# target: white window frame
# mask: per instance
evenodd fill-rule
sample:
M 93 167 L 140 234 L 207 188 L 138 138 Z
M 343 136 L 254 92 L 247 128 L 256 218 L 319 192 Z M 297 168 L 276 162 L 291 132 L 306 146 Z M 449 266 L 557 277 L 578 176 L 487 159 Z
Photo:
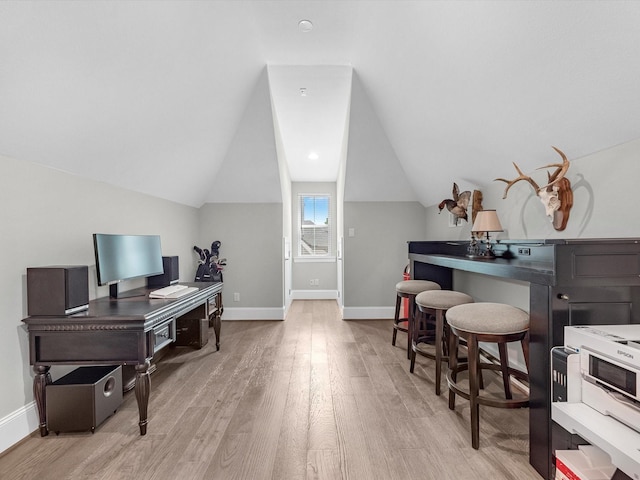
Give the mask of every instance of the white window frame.
M 333 242 L 332 196 L 327 193 L 312 193 L 306 194 L 302 193 L 298 194 L 297 211 L 297 250 L 296 261 L 334 261 L 333 250 Z M 327 203 L 327 223 L 323 224 L 316 224 L 315 229 L 326 225 L 327 247 L 326 252 L 309 251 L 308 243 L 303 240 L 304 236 L 303 231 L 303 200 L 310 198 L 322 200 L 326 199 Z M 306 226 L 311 228 L 311 225 Z

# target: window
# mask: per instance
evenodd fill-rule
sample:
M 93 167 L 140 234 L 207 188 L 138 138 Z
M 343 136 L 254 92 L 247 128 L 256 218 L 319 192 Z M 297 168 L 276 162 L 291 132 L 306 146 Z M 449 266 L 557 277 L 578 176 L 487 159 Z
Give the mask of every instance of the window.
M 327 256 L 331 254 L 331 229 L 330 206 L 330 196 L 325 194 L 318 195 L 299 195 L 299 230 L 298 255 L 304 257 L 310 257 Z

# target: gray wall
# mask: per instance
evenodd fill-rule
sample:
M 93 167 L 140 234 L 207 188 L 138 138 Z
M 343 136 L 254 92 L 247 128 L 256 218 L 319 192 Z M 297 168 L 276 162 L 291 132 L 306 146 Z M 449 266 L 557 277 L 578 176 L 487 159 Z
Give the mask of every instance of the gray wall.
M 370 307 L 388 307 L 385 311 L 389 315 L 390 307 L 395 305 L 395 284 L 402 279 L 403 270 L 408 263 L 407 240 L 425 240 L 425 209 L 419 202 L 345 202 L 344 208 L 345 224 L 344 255 L 344 292 L 345 318 L 364 318 L 372 314 Z M 354 229 L 354 236 L 349 237 L 350 228 Z
M 223 271 L 224 285 L 223 297 L 225 308 L 224 319 L 231 319 L 231 312 L 225 307 L 250 309 L 275 308 L 282 311 L 283 299 L 282 208 L 282 203 L 214 203 L 201 206 L 199 217 L 200 229 L 198 246 L 202 248 L 210 248 L 211 243 L 216 240 L 221 241 L 220 256 L 227 259 L 227 265 Z M 240 298 L 238 302 L 234 301 L 234 293 L 238 293 Z
M 509 191 L 507 199 L 502 199 L 506 184 L 499 182 L 491 182 L 482 189 L 484 209 L 496 209 L 505 231 L 497 234 L 496 239 L 593 238 L 640 237 L 640 210 L 632 200 L 640 173 L 640 139 L 577 159 L 571 159 L 571 165 L 566 176 L 571 182 L 574 195 L 574 203 L 566 229 L 560 233 L 553 229 L 538 198 L 534 196 L 532 187 L 526 182 L 518 182 Z M 447 218 L 445 214 L 438 215 L 438 209 L 434 206 L 426 210 L 427 237 L 431 240 L 469 240 L 470 224 L 454 228 L 447 227 Z M 540 160 L 540 166 L 560 161 L 556 153 L 549 147 L 549 156 Z M 526 172 L 542 186 L 546 178 L 545 170 Z M 515 178 L 517 174 L 511 163 L 505 161 L 503 177 Z

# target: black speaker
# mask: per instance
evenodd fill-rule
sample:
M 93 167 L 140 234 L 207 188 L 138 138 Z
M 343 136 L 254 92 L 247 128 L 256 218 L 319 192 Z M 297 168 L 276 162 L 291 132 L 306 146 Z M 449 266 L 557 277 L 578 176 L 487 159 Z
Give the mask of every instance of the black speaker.
M 54 382 L 46 386 L 46 412 L 48 428 L 54 432 L 92 431 L 119 408 L 123 400 L 122 375 L 122 366 L 94 366 L 80 367 Z
M 163 274 L 151 276 L 147 277 L 147 287 L 159 287 L 168 286 L 174 283 L 177 283 L 179 279 L 179 267 L 178 256 L 162 256 L 163 264 Z
M 68 315 L 88 309 L 89 298 L 88 277 L 88 266 L 48 266 L 27 268 L 27 286 L 28 316 L 47 316 Z

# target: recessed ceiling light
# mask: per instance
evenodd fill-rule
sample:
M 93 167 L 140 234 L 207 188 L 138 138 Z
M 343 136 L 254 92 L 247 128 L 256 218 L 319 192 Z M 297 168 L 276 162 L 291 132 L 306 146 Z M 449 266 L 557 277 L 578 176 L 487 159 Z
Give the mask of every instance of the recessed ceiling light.
M 312 160 L 318 160 L 319 156 L 317 153 L 313 152 L 311 152 L 308 156 L 309 159 Z
M 311 21 L 309 20 L 300 20 L 298 24 L 299 30 L 304 33 L 306 33 L 312 30 L 313 29 L 313 25 Z

